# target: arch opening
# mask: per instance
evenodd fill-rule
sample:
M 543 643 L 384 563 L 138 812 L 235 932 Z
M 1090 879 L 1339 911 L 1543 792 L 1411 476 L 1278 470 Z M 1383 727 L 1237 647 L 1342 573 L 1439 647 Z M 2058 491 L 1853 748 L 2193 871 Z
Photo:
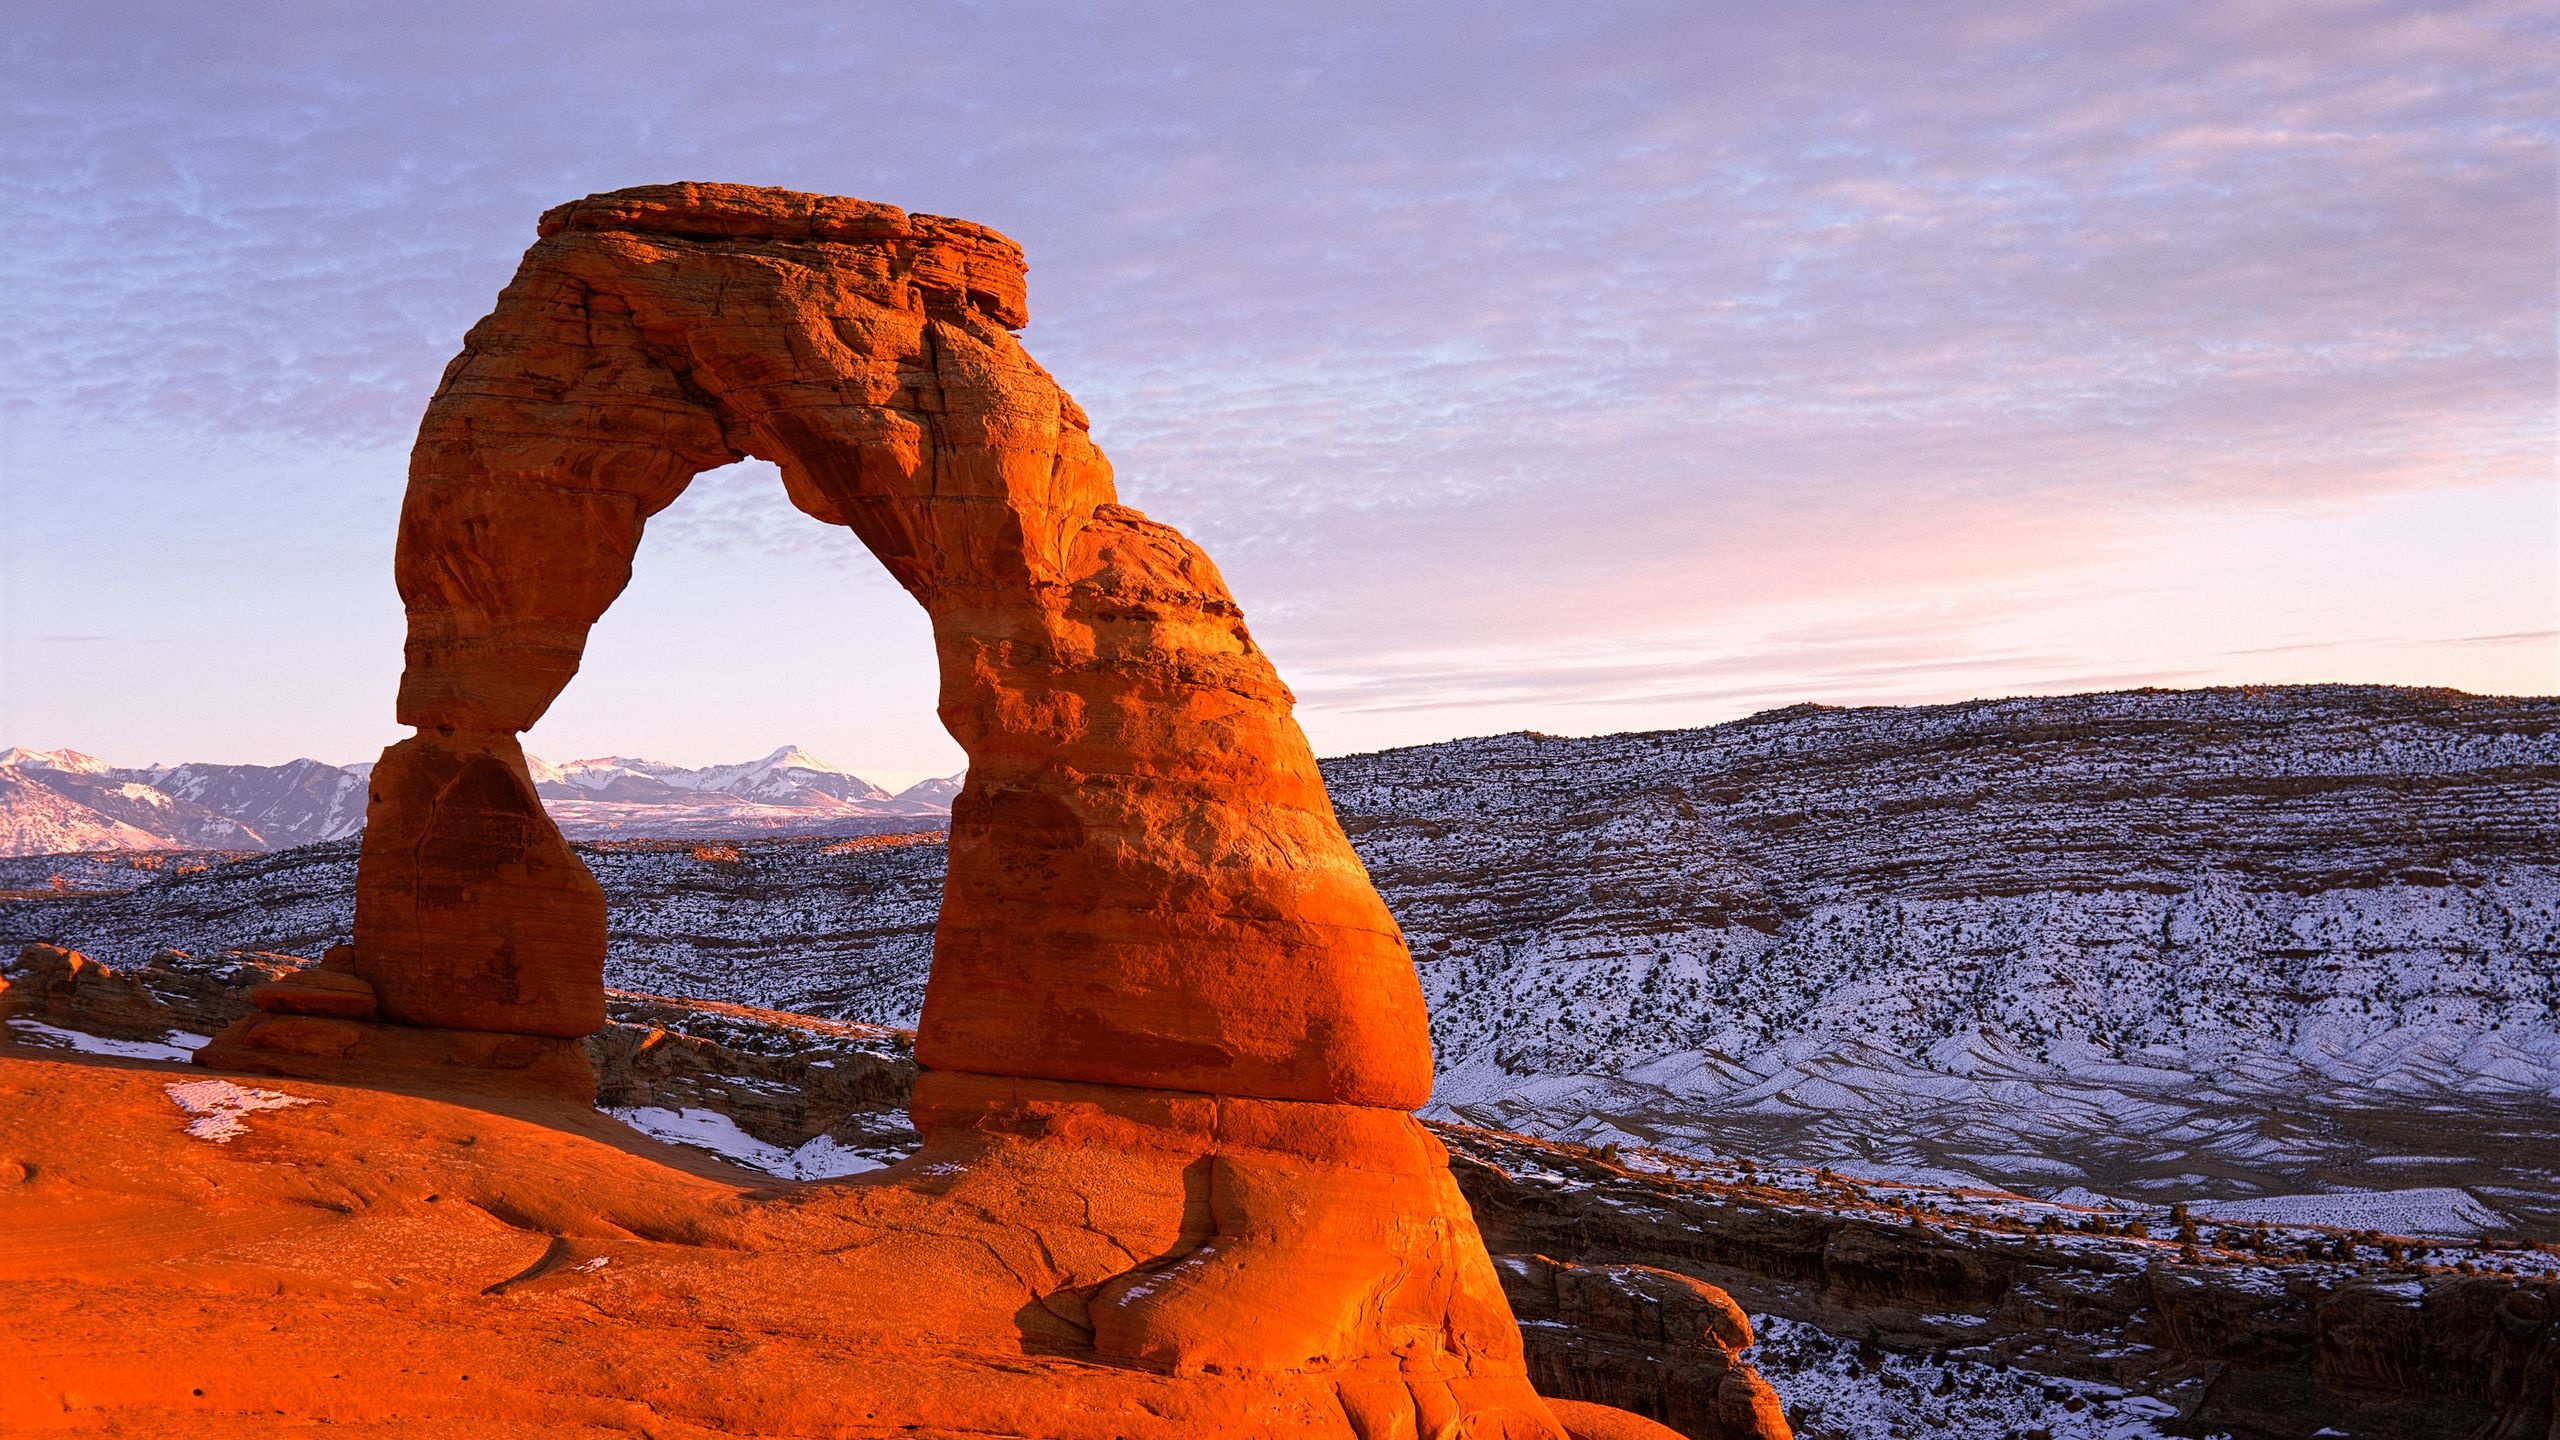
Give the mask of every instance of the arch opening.
M 645 528 L 629 584 L 591 629 L 576 678 L 521 741 L 530 756 L 557 764 L 592 756 L 634 756 L 692 767 L 747 761 L 789 744 L 848 768 L 894 793 L 919 780 L 957 774 L 967 761 L 937 719 L 938 669 L 929 620 L 845 528 L 818 524 L 789 504 L 774 466 L 752 459 L 701 474 Z M 589 838 L 572 819 L 561 820 L 571 839 Z

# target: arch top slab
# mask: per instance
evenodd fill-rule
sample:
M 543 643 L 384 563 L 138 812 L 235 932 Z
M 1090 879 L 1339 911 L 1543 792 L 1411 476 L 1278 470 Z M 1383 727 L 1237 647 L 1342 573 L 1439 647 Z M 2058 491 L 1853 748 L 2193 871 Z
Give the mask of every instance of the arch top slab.
M 627 188 L 568 202 L 542 214 L 536 233 L 544 239 L 567 232 L 621 232 L 702 241 L 762 241 L 878 247 L 917 288 L 974 308 L 1011 331 L 1028 325 L 1024 254 L 1016 243 L 992 229 L 964 220 L 910 212 L 882 203 L 769 188 L 719 184 L 677 183 Z
M 377 766 L 359 879 L 354 963 L 394 1021 L 569 1036 L 601 1020 L 602 923 L 591 880 L 542 813 L 515 742 L 574 676 L 589 628 L 625 586 L 647 522 L 699 472 L 750 455 L 773 460 L 802 511 L 852 529 L 929 615 L 941 669 L 940 717 L 971 758 L 952 822 L 950 866 L 917 1052 L 928 1068 L 990 1075 L 1409 1109 L 1427 1100 L 1431 1065 L 1419 987 L 1401 938 L 1336 822 L 1289 697 L 1208 557 L 1180 533 L 1120 504 L 1083 413 L 1014 337 L 1028 319 L 1020 249 L 986 227 L 853 199 L 688 183 L 610 192 L 550 210 L 518 272 L 447 370 L 421 426 L 402 515 L 396 570 L 410 625 L 398 714 L 419 731 Z

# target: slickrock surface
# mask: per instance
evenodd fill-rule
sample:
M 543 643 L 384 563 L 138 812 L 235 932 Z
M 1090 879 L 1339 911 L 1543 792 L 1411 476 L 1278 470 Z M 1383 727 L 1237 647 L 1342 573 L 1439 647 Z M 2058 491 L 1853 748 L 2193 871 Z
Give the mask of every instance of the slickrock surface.
M 663 1151 L 578 1109 L 485 1095 L 474 1104 L 606 1140 L 701 1174 L 705 1155 L 733 1158 L 770 1176 L 808 1179 L 870 1174 L 881 1185 L 902 1180 L 882 1168 L 905 1160 L 947 1181 L 958 1165 L 920 1141 L 908 1124 L 911 1093 L 919 1077 L 907 1033 L 718 1003 L 615 994 L 608 999 L 614 1022 L 586 1043 L 602 1082 L 601 1109 L 651 1135 L 682 1141 L 688 1150 Z M 1576 1437 L 1691 1435 L 1703 1440 L 1786 1440 L 1774 1399 L 1733 1351 L 1748 1329 L 1718 1293 L 1678 1277 L 1621 1267 L 1557 1269 L 1539 1257 L 1505 1257 L 1501 1285 L 1527 1303 L 1524 1327 L 1552 1360 L 1558 1331 L 1578 1336 L 1569 1368 L 1542 1367 L 1563 1394 L 1614 1401 L 1556 1406 L 1555 1416 Z M 1433 1167 L 1423 1178 L 1380 1166 L 1380 1151 L 1414 1150 L 1414 1137 L 1390 1114 L 1356 1107 L 1276 1106 L 1281 1132 L 1296 1130 L 1299 1150 L 1348 1122 L 1387 1134 L 1355 1138 L 1355 1164 L 1318 1166 L 1317 1206 L 1299 1201 L 1258 1218 L 1252 1212 L 1259 1191 L 1298 1163 L 1295 1157 L 1258 1154 L 1246 1131 L 1274 1139 L 1275 1106 L 1220 1105 L 1218 1155 L 1192 1151 L 1179 1176 L 1184 1209 L 1244 1209 L 1225 1228 L 1268 1241 L 1290 1242 L 1287 1233 L 1253 1236 L 1254 1229 L 1303 1230 L 1338 1270 L 1379 1215 L 1395 1215 L 1394 1197 L 1362 1192 L 1416 1178 L 1444 1192 L 1450 1180 L 1445 1155 L 1429 1141 L 1414 1156 Z M 128 1026 L 138 1003 L 152 1020 L 180 1028 L 154 1034 L 153 1052 L 181 1059 L 187 1043 L 246 1006 L 244 986 L 272 978 L 269 962 L 231 974 L 174 954 L 131 975 L 116 975 L 83 957 L 44 946 L 29 946 L 12 967 L 20 995 L 53 995 L 64 973 L 79 975 L 85 1004 L 42 1012 L 72 1028 L 28 1024 L 24 1014 L 3 1032 L 30 1059 L 61 1060 L 70 1049 L 104 1056 L 138 1054 L 148 1042 L 108 1038 L 81 1026 Z M 1100 1290 L 1075 1311 L 1077 1291 L 1049 1292 L 1040 1303 L 1050 1313 L 1114 1324 L 1116 1288 L 1178 1298 L 1187 1290 L 1211 1300 L 1209 1347 L 1272 1329 L 1265 1305 L 1236 1308 L 1233 1297 L 1254 1290 L 1257 1278 L 1203 1287 L 1200 1272 L 1214 1266 L 1267 1270 L 1271 1249 L 1221 1240 Z M 74 1427 L 143 1421 L 157 1434 L 233 1434 L 241 1395 L 168 1415 L 111 1391 L 88 1391 L 72 1397 L 103 1412 L 72 1423 Z M 1401 1422 L 1454 1414 L 1402 1377 L 1382 1386 L 1374 1377 L 1339 1394 L 1352 1431 L 1308 1433 L 1399 1434 Z M 310 1097 L 366 1096 L 297 1080 L 256 1081 L 275 1100 L 250 1089 L 182 1106 L 165 1124 L 207 1113 L 245 1125 L 225 1146 L 261 1132 L 271 1108 L 297 1109 Z M 1268 1277 L 1286 1288 L 1273 1310 L 1301 1326 L 1329 1328 L 1341 1322 L 1309 1308 L 1325 1291 L 1308 1280 L 1328 1262 L 1290 1263 Z M 375 1326 L 398 1347 L 440 1343 L 432 1332 L 405 1333 L 410 1317 L 389 1307 L 359 1314 L 327 1308 L 302 1317 L 314 1324 Z M 122 1135 L 106 1131 L 106 1149 L 118 1157 L 82 1181 L 105 1179 L 103 1190 L 81 1192 L 108 1210 L 128 1205 L 134 1197 L 114 1189 L 120 1164 L 162 1164 L 128 1154 Z M 57 1235 L 42 1212 L 10 1211 L 11 1192 L 0 1188 L 0 1225 L 24 1219 L 29 1234 L 76 1247 L 80 1237 Z M 988 1234 L 1008 1247 L 1027 1243 L 1001 1218 L 974 1211 L 950 1230 Z M 1199 1110 L 1206 1102 L 1165 1092 L 1122 1091 L 1120 1105 Z M 329 1166 L 325 1142 L 319 1161 L 296 1150 L 263 1152 L 268 1162 L 290 1170 Z M 1430 1266 L 1410 1266 L 1404 1284 L 1424 1283 L 1425 1312 L 1444 1305 Z M 225 1206 L 256 1208 L 258 1193 L 233 1179 L 220 1192 Z M 1681 1432 L 1661 1430 L 1616 1405 L 1683 1420 Z M 548 1413 L 567 1426 L 590 1412 L 555 1397 Z M 1070 1154 L 1109 1154 L 1085 1127 Z M 679 1329 L 644 1336 L 640 1346 L 686 1344 Z M 1230 1413 L 1194 1408 L 1198 1424 L 1240 1424 Z M 1040 1128 L 1048 1130 L 1083 1107 L 1051 1105 Z M 223 1253 L 229 1231 L 221 1225 L 199 1243 L 209 1253 Z M 170 1070 L 170 1081 L 182 1087 L 228 1084 Z M 1544 1283 L 1521 1289 L 1522 1264 L 1541 1266 Z M 37 1155 L 38 1145 L 13 1147 L 0 1126 L 0 1154 Z M 307 967 L 286 973 L 288 987 L 330 973 Z M 393 1404 L 388 1411 L 444 1422 L 437 1406 L 405 1411 Z M 937 1103 L 928 1092 L 919 1124 L 933 1132 Z M 689 1270 L 658 1275 L 653 1282 L 692 1286 Z M 113 1323 L 121 1313 L 110 1304 L 81 1323 Z M 1150 1140 L 1160 1137 L 1159 1124 L 1117 1127 Z M 509 1327 L 517 1316 L 493 1310 L 479 1323 Z M 1063 1422 L 1025 1434 L 1086 1434 Z M 1029 1153 L 1046 1154 L 1059 1136 L 1045 1132 Z M 58 1276 L 58 1269 L 32 1264 L 24 1277 Z M 952 1366 L 964 1384 L 977 1358 Z M 974 1115 L 986 1110 L 982 1097 L 958 1107 Z M 964 1084 L 1018 1086 L 1019 1081 L 962 1080 Z M 1303 1375 L 1282 1378 L 1283 1386 L 1317 1383 Z M 356 1423 L 344 1409 L 327 1412 L 340 1424 Z M 1082 1235 L 1095 1221 L 1085 1214 L 1072 1229 Z M 1126 1173 L 1102 1183 L 1129 1190 Z M 722 1334 L 744 1322 L 723 1315 Z M 951 1076 L 926 1077 L 927 1092 Z M 49 1369 L 38 1378 L 53 1384 L 62 1378 Z M 1259 1418 L 1244 1433 L 1266 1433 Z
M 1115 1274 L 1192 1250 L 1182 1167 L 1144 1164 L 1119 1146 L 1153 1143 L 1143 1126 L 1087 1130 L 1072 1147 L 986 1129 L 934 1135 L 904 1170 L 804 1187 L 737 1171 L 643 1139 L 591 1112 L 544 1102 L 455 1103 L 308 1081 L 229 1082 L 189 1067 L 1 1057 L 0 1070 L 0 1311 L 8 1356 L 0 1432 L 250 1437 L 321 1423 L 336 1433 L 413 1437 L 710 1435 L 1341 1436 L 1395 1432 L 1354 1426 L 1346 1405 L 1441 1422 L 1473 1410 L 1482 1434 L 1552 1435 L 1542 1413 L 1505 1430 L 1487 1381 L 1403 1379 L 1391 1357 L 1356 1373 L 1173 1373 L 1091 1359 L 1092 1295 Z
M 985 228 L 864 202 L 729 185 L 629 189 L 561 206 L 443 378 L 414 447 L 395 566 L 410 625 L 397 717 L 416 731 L 372 767 L 350 943 L 252 996 L 257 1008 L 194 1055 L 215 1070 L 469 1097 L 591 1136 L 599 1087 L 584 1038 L 605 1024 L 606 896 L 546 813 L 519 739 L 574 676 L 589 628 L 626 585 L 645 523 L 701 472 L 751 455 L 775 461 L 801 510 L 853 529 L 932 618 L 943 684 L 940 717 L 971 758 L 957 799 L 907 1109 L 922 1148 L 900 1164 L 804 1194 L 723 1198 L 623 1172 L 554 1192 L 540 1176 L 595 1161 L 527 1135 L 522 1161 L 474 1152 L 517 1214 L 530 1202 L 556 1243 L 620 1231 L 663 1248 L 580 1257 L 579 1267 L 643 1289 L 636 1312 L 721 1317 L 752 1332 L 792 1334 L 796 1315 L 859 1313 L 834 1336 L 881 1374 L 789 1416 L 791 1434 L 866 1423 L 903 1433 L 1419 1435 L 1558 1440 L 1567 1432 L 1533 1389 L 1504 1294 L 1435 1138 L 1408 1112 L 1428 1098 L 1432 1067 L 1418 981 L 1398 931 L 1341 831 L 1284 689 L 1207 558 L 1179 534 L 1119 504 L 1081 413 L 1010 335 L 1026 321 L 1019 251 Z M 269 1202 L 336 1168 L 355 1136 L 314 1134 Z M 677 1401 L 708 1422 L 761 1430 L 762 1392 L 721 1414 L 708 1398 Z M 114 1206 L 121 1153 L 101 1173 L 65 1172 Z M 318 1108 L 370 1121 L 378 1106 L 338 1089 Z M 1039 1356 L 1002 1386 L 952 1378 Z M 40 1172 L 62 1168 L 61 1136 L 30 1139 Z M 593 1393 L 636 1400 L 653 1388 L 626 1377 Z
M 1704 1440 L 1775 1434 L 1728 1428 L 1735 1392 L 1773 1394 L 1811 1440 L 1860 1440 L 1897 1431 L 1984 1440 L 2043 1430 L 2062 1440 L 2149 1440 L 2170 1434 L 2226 1431 L 2245 1440 L 2282 1440 L 2324 1423 L 2352 1434 L 2424 1440 L 2443 1416 L 2491 1434 L 2540 1434 L 2560 1397 L 2549 1385 L 2560 1357 L 2560 1251 L 2431 1242 L 2362 1230 L 2195 1219 L 2191 1246 L 2164 1209 L 2107 1210 L 1760 1164 L 1550 1143 L 1464 1127 L 1435 1127 L 1456 1155 L 1451 1168 L 1487 1226 L 1539 1388 L 1661 1418 Z M 863 1174 L 906 1157 L 918 1144 L 904 1108 L 916 1070 L 903 1032 L 719 1003 L 613 995 L 614 1023 L 591 1041 L 609 1112 L 642 1130 L 780 1177 Z M 198 1033 L 243 1004 L 238 987 L 266 977 L 171 955 L 129 977 L 91 980 L 102 1024 L 129 1013 L 108 991 L 151 985 L 171 997 L 157 1012 Z M 21 1043 L 115 1049 L 135 1043 L 17 1023 Z M 1757 1345 L 1735 1357 L 1739 1329 L 1716 1284 L 1748 1302 Z M 62 955 L 43 951 L 19 962 L 27 976 L 59 975 Z

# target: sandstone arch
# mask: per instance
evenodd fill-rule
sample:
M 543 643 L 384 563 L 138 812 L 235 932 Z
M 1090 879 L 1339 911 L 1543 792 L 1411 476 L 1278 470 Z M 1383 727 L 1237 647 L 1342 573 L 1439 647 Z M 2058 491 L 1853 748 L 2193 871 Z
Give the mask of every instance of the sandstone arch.
M 940 716 L 970 755 L 917 1047 L 916 1158 L 878 1176 L 777 1198 L 751 1194 L 677 1229 L 719 1231 L 718 1256 L 633 1255 L 629 1269 L 694 1297 L 819 1293 L 925 1359 L 883 1375 L 866 1415 L 948 1433 L 1094 1435 L 1233 1433 L 1556 1440 L 1562 1429 L 1528 1384 L 1519 1335 L 1443 1149 L 1407 1112 L 1427 1099 L 1432 1069 L 1419 986 L 1399 934 L 1336 823 L 1289 699 L 1207 557 L 1178 533 L 1120 505 L 1081 412 L 1012 337 L 1025 318 L 1019 250 L 985 228 L 862 202 L 743 187 L 672 184 L 599 195 L 549 211 L 516 277 L 446 371 L 422 425 L 401 520 L 396 572 L 410 623 L 398 718 L 417 729 L 374 769 L 352 947 L 278 986 L 197 1057 L 202 1064 L 331 1078 L 480 1076 L 509 1094 L 593 1090 L 575 1040 L 602 1022 L 603 897 L 537 802 L 517 740 L 574 675 L 589 628 L 625 585 L 645 524 L 698 473 L 751 455 L 775 461 L 801 510 L 853 529 L 929 614 L 941 665 Z M 1108 1358 L 1115 1369 L 1025 1370 L 1042 1412 L 949 1381 L 954 1354 Z M 1084 1414 L 1097 1374 L 1158 1376 L 1139 1409 Z
M 698 473 L 751 455 L 776 462 L 802 511 L 852 528 L 930 615 L 942 668 L 940 717 L 971 756 L 917 1050 L 934 1069 L 1409 1109 L 1427 1099 L 1431 1073 L 1420 991 L 1396 930 L 1335 822 L 1288 697 L 1206 555 L 1176 532 L 1120 505 L 1082 413 L 1011 335 L 1026 319 L 1020 251 L 983 227 L 862 202 L 741 187 L 674 185 L 613 192 L 553 209 L 518 274 L 448 368 L 423 422 L 401 519 L 397 575 L 411 623 L 398 717 L 420 733 L 383 757 L 363 853 L 353 964 L 392 1021 L 471 1030 L 580 1036 L 601 1022 L 602 900 L 535 803 L 516 741 L 574 675 L 589 626 L 623 589 L 644 525 Z

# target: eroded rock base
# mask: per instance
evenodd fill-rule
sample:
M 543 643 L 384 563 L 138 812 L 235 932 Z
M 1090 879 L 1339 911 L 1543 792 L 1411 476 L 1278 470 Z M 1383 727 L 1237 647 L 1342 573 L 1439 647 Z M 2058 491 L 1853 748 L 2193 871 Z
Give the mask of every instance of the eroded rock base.
M 1454 1193 L 1435 1141 L 1400 1113 L 936 1074 L 919 1088 L 924 1150 L 902 1166 L 839 1182 L 782 1183 L 647 1140 L 582 1106 L 513 1097 L 389 1093 L 262 1073 L 241 1083 L 303 1101 L 244 1112 L 238 1136 L 203 1139 L 168 1089 L 202 1080 L 202 1068 L 0 1055 L 0 1342 L 13 1358 L 0 1429 L 227 1437 L 271 1433 L 278 1413 L 400 1436 L 809 1435 L 1496 1437 L 1557 1440 L 1567 1432 L 1531 1389 L 1487 1259 L 1453 1237 Z M 1357 1303 L 1308 1305 L 1339 1288 Z
M 323 1014 L 262 1012 L 230 1024 L 194 1055 L 197 1064 L 221 1070 L 391 1088 L 529 1097 L 589 1105 L 597 1098 L 597 1077 L 579 1041 L 553 1037 L 401 1025 Z
M 1529 1386 L 1516 1328 L 1437 1139 L 1404 1112 L 927 1071 L 919 1076 L 910 1111 L 925 1144 L 905 1169 L 924 1177 L 951 1172 L 1024 1184 L 1081 1219 L 1096 1245 L 1084 1255 L 1046 1235 L 1059 1273 L 1037 1299 L 1067 1329 L 1057 1338 L 1178 1375 L 1333 1371 L 1346 1413 L 1360 1419 L 1362 1433 L 1393 1434 L 1402 1415 L 1428 1433 L 1462 1415 L 1517 1414 L 1532 1430 L 1549 1422 Z

